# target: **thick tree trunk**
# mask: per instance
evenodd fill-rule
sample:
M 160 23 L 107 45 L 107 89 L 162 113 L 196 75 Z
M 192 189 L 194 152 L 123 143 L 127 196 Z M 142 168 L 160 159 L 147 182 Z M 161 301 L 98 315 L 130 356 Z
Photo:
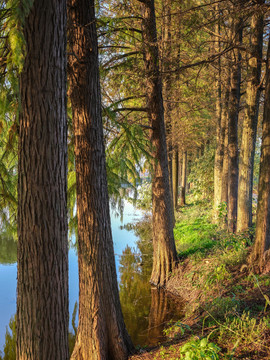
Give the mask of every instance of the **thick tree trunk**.
M 228 229 L 231 233 L 236 231 L 237 217 L 237 208 L 238 186 L 238 121 L 240 97 L 241 69 L 241 55 L 240 50 L 235 50 L 234 57 L 232 64 L 231 83 L 231 89 L 229 106 L 228 129 L 228 203 Z M 234 33 L 236 45 L 240 45 L 242 41 L 242 23 L 241 19 L 236 19 L 234 26 Z
M 251 266 L 255 272 L 260 273 L 264 272 L 269 274 L 270 268 L 270 202 L 270 126 L 270 39 L 268 45 L 267 58 L 266 73 L 264 113 L 263 117 L 262 140 L 260 165 L 259 186 L 256 229 L 255 242 L 250 259 Z
M 110 218 L 105 161 L 105 151 L 103 141 L 103 129 L 101 113 L 101 100 L 99 80 L 98 55 L 94 0 L 69 0 L 68 5 L 69 44 L 70 48 L 69 63 L 70 87 L 69 92 L 72 106 L 75 143 L 76 178 L 77 190 L 78 242 L 79 276 L 79 322 L 75 346 L 71 359 L 75 360 L 126 360 L 133 347 L 125 326 L 120 304 L 117 281 Z
M 172 165 L 172 183 L 173 197 L 174 209 L 177 209 L 178 205 L 178 187 L 179 169 L 179 164 L 178 153 L 178 149 L 173 148 L 175 149 L 173 150 Z
M 24 23 L 24 33 L 26 45 L 26 55 L 23 69 L 20 79 L 21 112 L 20 117 L 18 175 L 18 253 L 17 298 L 17 360 L 65 360 L 69 359 L 68 346 L 68 253 L 66 191 L 67 159 L 66 77 L 66 1 L 39 0 L 34 2 L 31 10 Z
M 153 217 L 152 221 L 153 227 L 153 268 L 151 278 L 151 283 L 157 286 L 164 286 L 168 278 L 175 267 L 177 259 L 173 230 L 173 212 L 169 181 L 168 161 L 167 152 L 165 130 L 161 80 L 158 61 L 159 60 L 157 39 L 154 2 L 153 0 L 146 0 L 142 5 L 142 22 L 143 38 L 145 49 L 145 63 L 146 75 L 148 116 L 152 127 L 153 163 L 152 195 L 153 211 Z
M 255 6 L 251 22 L 251 34 L 250 57 L 248 61 L 247 87 L 246 92 L 246 107 L 243 125 L 241 148 L 239 162 L 239 182 L 238 205 L 237 230 L 239 232 L 247 231 L 252 225 L 252 202 L 253 180 L 254 157 L 256 140 L 260 92 L 259 87 L 261 74 L 262 52 L 263 38 L 264 16 L 262 10 L 257 6 L 264 3 L 264 0 L 258 0 Z
M 187 176 L 187 152 L 186 150 L 183 154 L 182 165 L 182 173 L 181 180 L 180 197 L 180 206 L 184 206 L 186 203 L 185 194 L 186 196 Z

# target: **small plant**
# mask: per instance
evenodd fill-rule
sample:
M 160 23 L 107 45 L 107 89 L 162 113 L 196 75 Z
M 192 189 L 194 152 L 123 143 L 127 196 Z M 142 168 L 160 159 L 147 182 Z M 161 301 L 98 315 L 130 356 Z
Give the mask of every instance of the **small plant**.
M 227 203 L 225 202 L 223 202 L 219 204 L 218 209 L 218 217 L 221 222 L 225 222 L 225 221 L 227 217 L 228 210 L 227 209 Z
M 227 317 L 224 324 L 220 324 L 219 335 L 219 342 L 224 344 L 226 342 L 230 344 L 240 343 L 242 348 L 252 348 L 261 347 L 263 340 L 264 334 L 269 328 L 269 319 L 265 317 L 257 321 L 256 318 L 251 317 L 249 312 L 243 312 L 242 316 L 233 317 L 235 318 Z
M 171 337 L 175 337 L 180 334 L 182 336 L 184 335 L 186 331 L 192 332 L 191 327 L 186 324 L 183 323 L 179 321 L 177 321 L 171 326 L 163 330 L 163 332 L 166 336 Z M 170 326 L 170 323 L 169 324 Z
M 215 344 L 211 342 L 208 341 L 208 338 L 202 338 L 204 339 L 192 340 L 184 345 L 180 350 L 181 358 L 185 360 L 203 360 L 201 359 L 210 360 L 219 360 L 219 356 L 218 354 L 221 349 Z
M 239 310 L 241 306 L 241 301 L 234 295 L 231 297 L 228 296 L 224 297 L 220 297 L 212 299 L 210 298 L 207 302 L 204 307 L 206 311 L 209 315 L 210 322 L 216 322 L 216 320 L 222 320 L 222 321 L 229 316 L 234 316 Z
M 217 266 L 212 273 L 209 274 L 206 280 L 205 284 L 207 289 L 210 287 L 212 287 L 214 285 L 219 285 L 223 284 L 225 280 L 229 280 L 230 278 L 230 274 L 226 268 L 227 267 L 223 264 L 220 264 L 222 265 Z

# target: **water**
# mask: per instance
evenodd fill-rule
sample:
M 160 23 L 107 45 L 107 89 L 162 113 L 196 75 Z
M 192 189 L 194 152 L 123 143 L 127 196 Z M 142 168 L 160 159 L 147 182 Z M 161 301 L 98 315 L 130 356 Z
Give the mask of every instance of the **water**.
M 117 274 L 119 285 L 122 308 L 126 324 L 129 332 L 135 345 L 154 345 L 163 340 L 163 330 L 166 325 L 171 319 L 178 320 L 181 316 L 181 306 L 176 305 L 175 299 L 173 299 L 165 293 L 149 286 L 149 279 L 151 271 L 151 244 L 149 239 L 140 239 L 137 233 L 127 230 L 124 225 L 136 222 L 141 219 L 142 215 L 140 211 L 136 210 L 131 204 L 126 203 L 122 220 L 112 212 L 111 217 L 112 230 L 114 245 Z M 0 241 L 0 287 L 1 291 L 0 302 L 0 351 L 2 351 L 4 345 L 6 329 L 12 316 L 14 316 L 16 309 L 16 279 L 17 275 L 16 256 L 16 243 L 10 240 Z M 75 303 L 78 299 L 78 269 L 76 249 L 72 246 L 69 252 L 69 306 L 70 314 L 72 314 Z

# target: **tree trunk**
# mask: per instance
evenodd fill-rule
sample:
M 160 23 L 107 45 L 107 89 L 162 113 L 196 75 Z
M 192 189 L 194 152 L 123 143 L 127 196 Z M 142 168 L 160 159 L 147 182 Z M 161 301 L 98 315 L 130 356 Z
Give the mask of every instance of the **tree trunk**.
M 219 207 L 221 203 L 222 181 L 222 174 L 224 154 L 224 131 L 222 126 L 221 117 L 222 112 L 221 93 L 221 60 L 219 56 L 217 65 L 218 71 L 217 69 L 216 88 L 216 118 L 217 122 L 216 139 L 215 164 L 214 162 L 214 199 L 213 214 L 214 222 L 218 222 Z M 217 53 L 220 52 L 221 49 L 219 36 L 216 36 L 214 40 L 215 40 L 215 49 Z M 220 33 L 220 25 L 217 21 L 215 32 L 219 35 Z M 219 12 L 219 4 L 216 4 L 215 11 Z
M 153 213 L 152 226 L 153 224 L 153 268 L 151 278 L 151 283 L 157 286 L 164 286 L 169 276 L 175 267 L 177 259 L 173 230 L 173 212 L 169 182 L 168 159 L 167 154 L 163 104 L 161 79 L 159 71 L 159 60 L 157 39 L 155 15 L 154 0 L 146 0 L 142 5 L 142 24 L 143 38 L 145 49 L 145 63 L 146 75 L 148 116 L 152 127 L 153 163 L 152 193 Z
M 178 149 L 173 148 L 172 167 L 172 179 L 173 197 L 174 209 L 177 209 L 178 205 L 178 186 L 179 168 Z
M 234 58 L 232 62 L 231 85 L 231 89 L 229 106 L 228 129 L 228 204 L 228 230 L 231 232 L 236 232 L 237 214 L 238 179 L 238 121 L 240 97 L 241 69 L 241 55 L 240 50 L 236 50 L 232 55 Z M 236 45 L 240 45 L 242 41 L 242 29 L 243 27 L 241 19 L 237 19 L 233 25 Z
M 173 146 L 174 148 L 173 139 L 173 127 L 174 127 L 172 119 L 172 106 L 171 102 L 172 94 L 172 77 L 169 72 L 170 66 L 172 48 L 171 29 L 171 0 L 165 0 L 162 4 L 163 19 L 162 26 L 162 54 L 161 59 L 163 72 L 168 74 L 163 77 L 163 94 L 165 99 L 164 104 L 164 118 L 165 124 L 167 145 L 168 151 L 168 162 L 169 172 L 170 186 L 172 205 L 173 210 L 174 206 L 173 171 L 173 159 L 174 153 Z M 175 219 L 173 219 L 173 223 L 175 223 Z
M 180 192 L 180 206 L 184 206 L 186 203 L 185 196 L 186 192 L 186 188 L 187 170 L 187 152 L 186 150 L 183 154 L 182 167 L 182 174 L 181 178 L 182 180 Z
M 66 105 L 66 5 L 65 1 L 40 0 L 34 1 L 29 14 L 25 20 L 23 29 L 26 46 L 26 57 L 20 79 L 20 93 L 21 105 L 19 139 L 18 182 L 18 253 L 17 296 L 17 360 L 65 360 L 69 359 L 68 342 L 68 252 L 67 229 L 67 128 Z
M 228 115 L 229 100 L 230 88 L 230 69 L 227 69 L 227 84 L 224 90 L 224 100 L 222 108 L 221 119 L 221 139 L 225 138 L 224 139 L 224 150 L 223 159 L 222 174 L 221 197 L 221 203 L 227 205 L 228 203 Z M 227 215 L 225 221 L 224 225 L 226 225 L 227 221 Z
M 264 0 L 258 0 L 254 9 L 254 13 L 251 20 L 251 34 L 250 57 L 248 61 L 248 67 L 246 97 L 246 102 L 245 116 L 243 124 L 242 140 L 239 163 L 239 182 L 238 205 L 237 230 L 239 232 L 247 231 L 252 225 L 252 202 L 253 180 L 254 157 L 256 140 L 260 92 L 259 87 L 261 74 L 262 52 L 263 37 L 264 17 L 262 9 L 258 9 L 258 5 L 264 4 Z
M 267 55 L 265 91 L 264 113 L 263 117 L 262 138 L 261 154 L 260 165 L 259 186 L 256 229 L 255 242 L 250 259 L 251 266 L 256 273 L 269 273 L 270 269 L 270 214 L 270 171 L 269 173 L 270 165 L 270 41 L 269 39 Z
M 99 80 L 98 55 L 94 0 L 69 0 L 68 5 L 69 33 L 69 73 L 70 87 L 69 91 L 72 107 L 75 142 L 75 152 L 77 199 L 78 233 L 79 289 L 79 322 L 75 346 L 71 359 L 75 360 L 126 360 L 133 347 L 125 327 L 120 304 L 114 255 L 110 218 L 105 161 L 105 152 L 103 140 L 103 129 L 101 113 L 101 100 Z
M 178 149 L 178 188 L 181 188 L 182 184 L 182 153 L 181 151 L 181 156 L 179 151 Z

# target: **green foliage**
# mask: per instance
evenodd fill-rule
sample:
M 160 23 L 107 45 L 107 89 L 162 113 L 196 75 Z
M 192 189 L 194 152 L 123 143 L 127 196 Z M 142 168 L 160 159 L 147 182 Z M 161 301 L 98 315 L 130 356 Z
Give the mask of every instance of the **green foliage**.
M 140 126 L 134 125 L 129 125 L 129 124 L 119 120 L 116 116 L 111 113 L 107 107 L 105 114 L 105 127 L 109 126 L 114 128 L 112 137 L 109 133 L 106 137 L 106 160 L 108 184 L 108 190 L 110 195 L 118 196 L 122 196 L 124 189 L 128 187 L 133 189 L 136 194 L 136 185 L 140 182 L 140 172 L 142 169 L 142 159 L 149 159 L 150 155 L 148 151 L 148 145 L 142 129 Z M 122 188 L 122 194 L 120 191 Z
M 204 339 L 194 339 L 188 342 L 183 346 L 182 346 L 180 350 L 181 356 L 182 359 L 189 360 L 219 360 L 219 356 L 218 354 L 221 350 L 218 346 L 211 342 L 209 342 L 207 338 L 202 338 Z
M 163 330 L 163 332 L 166 336 L 171 337 L 175 337 L 179 335 L 179 333 L 182 337 L 188 330 L 188 332 L 192 332 L 192 330 L 189 325 L 186 324 L 180 321 L 176 321 L 170 326 Z M 170 323 L 167 324 L 170 325 Z
M 17 128 L 16 123 L 3 118 L 2 122 L 3 126 L 0 135 L 0 220 L 0 229 L 2 237 L 16 237 L 16 226 L 17 204 L 17 156 L 15 148 L 17 145 Z
M 143 181 L 138 190 L 138 197 L 136 201 L 136 206 L 141 209 L 147 211 L 151 211 L 152 207 L 152 185 L 151 183 L 147 181 Z
M 225 202 L 223 202 L 218 205 L 218 217 L 220 224 L 224 224 L 226 222 L 228 210 L 227 209 L 227 203 Z
M 218 341 L 222 344 L 226 343 L 229 348 L 239 346 L 242 348 L 247 349 L 250 347 L 254 348 L 258 347 L 259 348 L 263 345 L 264 341 L 264 335 L 266 331 L 270 329 L 270 323 L 268 317 L 264 317 L 259 320 L 251 316 L 249 312 L 244 312 L 240 315 L 232 317 L 227 317 L 224 323 L 220 324 L 219 329 Z
M 9 15 L 6 22 L 6 28 L 8 36 L 8 41 L 10 49 L 7 60 L 8 70 L 12 72 L 15 70 L 19 73 L 22 71 L 24 62 L 25 48 L 25 42 L 22 28 L 24 23 L 25 19 L 29 13 L 33 3 L 33 0 L 22 0 L 24 1 L 16 0 L 8 0 L 6 6 L 9 11 Z
M 210 298 L 204 305 L 204 309 L 207 313 L 208 315 L 204 318 L 204 322 L 209 325 L 212 324 L 216 324 L 216 321 L 223 321 L 229 316 L 235 316 L 241 309 L 242 302 L 234 295 L 232 296 L 223 296 L 214 298 Z
M 0 359 L 3 360 L 16 360 L 16 317 L 12 317 L 10 320 L 9 325 L 9 329 L 6 329 L 5 341 L 4 350 L 4 355 L 2 358 L 0 355 Z
M 203 156 L 201 156 L 193 161 L 191 165 L 190 173 L 188 177 L 188 181 L 192 184 L 192 192 L 195 198 L 200 199 L 205 199 L 212 200 L 213 196 L 214 186 L 214 178 L 213 174 L 214 170 L 214 149 L 215 148 L 211 147 L 206 149 Z
M 210 273 L 207 278 L 205 283 L 205 287 L 208 289 L 209 289 L 214 286 L 217 286 L 222 283 L 226 280 L 230 280 L 231 275 L 227 268 L 225 264 L 221 263 L 221 264 L 215 267 L 213 272 Z

